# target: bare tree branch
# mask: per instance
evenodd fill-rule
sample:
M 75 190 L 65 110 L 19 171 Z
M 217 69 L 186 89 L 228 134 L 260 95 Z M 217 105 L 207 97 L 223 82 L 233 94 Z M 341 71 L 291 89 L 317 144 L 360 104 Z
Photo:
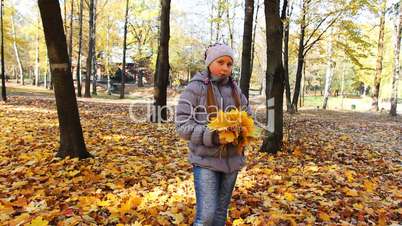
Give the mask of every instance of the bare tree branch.
M 308 52 L 315 44 L 316 43 L 321 40 L 322 37 L 326 32 L 337 20 L 340 16 L 341 16 L 342 12 L 339 12 L 338 14 L 328 25 L 314 41 L 310 44 L 305 46 L 306 47 L 304 52 L 303 55 L 303 56 L 307 56 L 306 55 Z
M 309 36 L 304 44 L 304 46 L 310 45 L 309 44 L 310 41 L 314 35 L 325 21 L 329 18 L 330 14 L 329 14 L 325 17 L 324 17 L 314 29 L 313 31 Z

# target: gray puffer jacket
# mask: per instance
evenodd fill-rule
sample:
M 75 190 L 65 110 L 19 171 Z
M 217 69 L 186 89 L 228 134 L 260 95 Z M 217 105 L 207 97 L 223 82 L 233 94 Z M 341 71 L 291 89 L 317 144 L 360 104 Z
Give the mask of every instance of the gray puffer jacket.
M 183 138 L 189 141 L 189 160 L 192 164 L 211 169 L 216 171 L 228 173 L 240 170 L 245 164 L 245 156 L 236 154 L 236 147 L 232 145 L 228 146 L 227 151 L 223 152 L 218 150 L 218 145 L 214 144 L 213 139 L 213 132 L 207 128 L 208 121 L 207 120 L 206 103 L 208 86 L 206 82 L 208 77 L 208 71 L 196 73 L 181 95 L 176 108 L 176 116 L 175 120 L 177 133 Z M 215 97 L 220 110 L 228 111 L 235 108 L 235 101 L 232 95 L 232 87 L 229 79 L 226 79 L 218 83 L 212 82 Z M 237 92 L 241 95 L 241 109 L 248 112 L 250 116 L 252 113 L 245 96 L 241 92 L 240 88 L 236 85 Z

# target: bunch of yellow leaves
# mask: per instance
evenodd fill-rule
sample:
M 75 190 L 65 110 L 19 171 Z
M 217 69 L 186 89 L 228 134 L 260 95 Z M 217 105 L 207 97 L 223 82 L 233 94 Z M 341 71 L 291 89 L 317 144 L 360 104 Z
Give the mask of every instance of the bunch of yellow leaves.
M 237 146 L 239 150 L 242 150 L 244 146 L 245 146 L 256 140 L 258 133 L 257 129 L 254 125 L 254 120 L 244 111 L 239 111 L 235 109 L 228 112 L 218 111 L 216 117 L 212 119 L 208 125 L 208 128 L 212 131 L 218 131 L 219 139 L 222 144 L 232 144 Z

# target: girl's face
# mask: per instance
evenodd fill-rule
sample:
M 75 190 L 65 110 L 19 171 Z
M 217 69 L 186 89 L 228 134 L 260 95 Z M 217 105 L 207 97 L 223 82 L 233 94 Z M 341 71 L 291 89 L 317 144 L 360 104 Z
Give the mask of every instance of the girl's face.
M 227 56 L 223 56 L 216 59 L 209 65 L 209 69 L 212 74 L 216 76 L 230 76 L 232 72 L 233 61 L 231 57 Z

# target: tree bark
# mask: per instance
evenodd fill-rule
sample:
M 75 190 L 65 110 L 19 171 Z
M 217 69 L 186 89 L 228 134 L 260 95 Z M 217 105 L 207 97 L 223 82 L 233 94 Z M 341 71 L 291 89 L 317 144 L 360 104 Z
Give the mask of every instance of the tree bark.
M 251 74 L 252 70 L 251 65 L 251 54 L 252 36 L 253 22 L 254 4 L 254 0 L 246 0 L 245 10 L 243 40 L 242 60 L 241 71 L 240 87 L 242 91 L 242 92 L 246 97 L 248 101 L 249 98 L 249 90 Z
M 292 105 L 290 113 L 291 112 L 293 112 L 297 111 L 298 97 L 299 99 L 302 76 L 302 74 L 304 59 L 304 53 L 305 45 L 304 40 L 305 36 L 306 20 L 306 15 L 307 11 L 308 3 L 306 0 L 302 0 L 302 12 L 300 24 L 300 33 L 298 51 L 298 60 L 296 74 L 296 79 L 294 93 L 292 102 L 291 107 Z
M 402 0 L 399 3 L 399 14 L 395 20 L 394 31 L 394 58 L 393 71 L 392 88 L 391 103 L 390 114 L 391 116 L 395 116 L 397 115 L 397 111 L 398 89 L 398 85 L 400 74 L 400 68 L 399 59 L 401 43 L 401 38 L 402 16 Z
M 124 98 L 125 86 L 126 68 L 126 58 L 127 40 L 127 26 L 128 20 L 129 4 L 129 0 L 126 0 L 126 7 L 125 16 L 124 31 L 123 50 L 123 60 L 122 71 L 121 86 L 120 99 L 122 99 Z
M 265 18 L 267 26 L 266 32 L 267 48 L 267 60 L 266 83 L 266 96 L 267 134 L 264 138 L 261 150 L 271 153 L 275 153 L 281 149 L 283 144 L 283 103 L 284 81 L 284 70 L 282 61 L 283 25 L 279 13 L 280 0 L 264 0 L 265 10 Z
M 82 96 L 81 87 L 81 63 L 82 45 L 82 38 L 83 14 L 83 0 L 80 0 L 79 25 L 79 41 L 77 61 L 76 76 L 77 89 L 77 93 L 78 97 L 80 97 Z
M 373 111 L 377 111 L 379 110 L 378 101 L 380 89 L 381 79 L 382 70 L 383 66 L 384 42 L 385 19 L 386 9 L 386 0 L 383 0 L 381 4 L 381 10 L 379 30 L 378 45 L 377 57 L 376 66 L 376 72 L 374 82 L 373 92 L 372 99 L 372 103 L 371 110 Z
M 18 67 L 20 79 L 21 84 L 24 85 L 23 67 L 22 66 L 20 58 L 19 53 L 17 46 L 16 37 L 16 32 L 14 20 L 14 16 L 13 15 L 11 19 L 11 23 L 13 38 L 13 45 L 15 54 Z
M 327 107 L 328 100 L 330 93 L 331 86 L 334 72 L 335 64 L 333 53 L 333 33 L 331 32 L 329 39 L 327 48 L 328 58 L 326 74 L 324 94 L 323 105 L 323 109 L 326 109 Z
M 161 122 L 167 120 L 167 113 L 166 109 L 167 97 L 167 88 L 168 84 L 170 67 L 169 64 L 169 50 L 170 28 L 170 0 L 161 0 L 161 20 L 160 33 L 157 64 L 156 70 L 154 92 L 154 112 L 152 118 L 151 117 L 152 122 Z
M 89 5 L 89 38 L 88 51 L 86 69 L 85 89 L 84 97 L 91 97 L 90 91 L 91 83 L 91 79 L 93 72 L 92 73 L 93 55 L 94 41 L 95 37 L 93 36 L 94 22 L 94 1 L 96 0 L 90 0 Z
M 1 0 L 0 7 L 0 13 L 1 37 L 1 73 L 2 91 L 1 89 L 2 95 L 2 100 L 6 102 L 7 100 L 6 90 L 5 77 L 5 69 L 4 50 L 4 35 L 3 12 L 4 2 L 5 1 Z
M 65 33 L 63 31 L 63 23 L 61 15 L 60 6 L 58 1 L 50 0 L 38 0 L 39 9 L 40 9 L 45 36 L 47 48 L 49 56 L 49 60 L 54 82 L 54 89 L 60 129 L 60 147 L 56 156 L 63 158 L 68 156 L 73 157 L 84 158 L 92 156 L 87 152 L 83 136 L 73 82 L 71 69 L 67 49 L 67 45 Z
M 290 31 L 289 33 L 290 23 L 290 17 L 292 9 L 292 6 L 288 8 L 288 4 L 289 4 L 287 0 L 284 0 L 282 10 L 281 20 L 284 21 L 284 51 L 283 55 L 284 65 L 284 70 L 285 88 L 286 100 L 287 112 L 291 112 L 292 107 L 291 104 L 291 95 L 289 77 L 289 37 Z
M 93 27 L 91 37 L 93 38 L 92 55 L 91 53 L 92 59 L 92 71 L 92 93 L 93 95 L 97 95 L 97 75 L 98 77 L 97 71 L 96 52 L 96 31 L 97 13 L 97 0 L 94 0 L 93 15 Z

